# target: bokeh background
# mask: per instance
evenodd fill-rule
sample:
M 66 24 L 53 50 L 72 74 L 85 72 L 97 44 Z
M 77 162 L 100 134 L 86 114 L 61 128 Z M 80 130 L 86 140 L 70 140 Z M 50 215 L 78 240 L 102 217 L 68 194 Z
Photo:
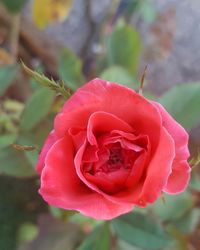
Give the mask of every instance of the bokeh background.
M 199 153 L 200 137 L 200 0 L 194 0 L 41 0 L 0 0 L 0 250 L 9 250 L 124 250 L 160 249 L 167 250 L 200 250 L 200 184 L 199 167 L 200 157 Z M 20 60 L 33 69 L 59 82 L 63 80 L 66 87 L 73 93 L 79 86 L 93 78 L 97 77 L 118 82 L 137 90 L 146 65 L 147 69 L 143 94 L 151 99 L 160 101 L 177 120 L 186 128 L 190 135 L 191 164 L 193 168 L 191 182 L 186 192 L 178 196 L 169 197 L 165 195 L 153 205 L 145 209 L 138 209 L 124 218 L 119 218 L 108 224 L 90 219 L 73 212 L 63 210 L 48 206 L 37 193 L 39 186 L 39 178 L 34 168 L 38 154 L 46 136 L 53 126 L 53 118 L 64 102 L 63 98 L 50 90 L 42 87 L 22 69 Z

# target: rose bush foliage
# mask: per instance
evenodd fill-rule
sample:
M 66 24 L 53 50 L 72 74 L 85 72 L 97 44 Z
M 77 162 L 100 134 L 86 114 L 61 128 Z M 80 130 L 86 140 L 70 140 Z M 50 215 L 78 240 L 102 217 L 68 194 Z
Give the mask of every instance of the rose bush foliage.
M 167 112 L 159 103 L 150 101 L 129 88 L 99 79 L 94 79 L 77 90 L 64 105 L 61 111 L 55 118 L 54 127 L 46 140 L 38 160 L 37 169 L 41 176 L 41 186 L 39 192 L 47 203 L 54 206 L 71 210 L 76 210 L 87 216 L 97 219 L 111 219 L 132 210 L 135 205 L 142 207 L 154 202 L 165 192 L 171 194 L 176 194 L 184 191 L 187 186 L 190 176 L 190 167 L 187 162 L 189 156 L 188 145 L 188 134 Z

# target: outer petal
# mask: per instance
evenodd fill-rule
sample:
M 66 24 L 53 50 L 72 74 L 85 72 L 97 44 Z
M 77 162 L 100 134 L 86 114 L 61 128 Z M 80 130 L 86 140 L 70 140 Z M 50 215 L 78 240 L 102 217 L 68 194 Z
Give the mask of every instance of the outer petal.
M 133 127 L 136 134 L 145 134 L 149 136 L 152 146 L 153 153 L 155 151 L 159 140 L 160 135 L 161 123 L 161 118 L 159 113 L 157 109 L 148 101 L 143 97 L 138 94 L 134 91 L 130 89 L 115 83 L 111 83 L 100 79 L 95 79 L 82 87 L 66 102 L 60 114 L 58 114 L 55 120 L 55 129 L 58 137 L 62 137 L 70 127 L 74 126 L 86 128 L 88 120 L 91 114 L 97 111 L 103 111 L 112 114 L 116 116 L 128 124 Z
M 166 130 L 167 129 L 163 128 L 162 131 L 159 144 L 156 152 L 153 158 L 149 164 L 146 175 L 146 177 L 139 200 L 139 205 L 143 206 L 146 202 L 151 203 L 153 202 L 160 196 L 161 192 L 164 188 L 172 171 L 172 165 L 175 155 L 175 147 L 174 142 L 172 138 Z
M 57 138 L 56 134 L 55 134 L 54 130 L 52 131 L 51 131 L 46 140 L 43 147 L 38 159 L 36 166 L 36 171 L 37 169 L 38 173 L 41 173 L 42 169 L 43 169 L 46 155 L 53 144 L 56 142 Z
M 180 193 L 181 192 L 187 187 L 190 177 L 190 173 L 191 169 L 188 163 L 187 162 L 188 156 L 189 158 L 188 141 L 188 134 L 181 125 L 176 122 L 169 114 L 159 103 L 153 102 L 153 103 L 158 109 L 159 110 L 162 117 L 163 125 L 167 130 L 174 140 L 175 144 L 175 158 L 172 167 L 172 172 L 170 176 L 167 184 L 164 190 L 166 192 L 172 194 Z
M 116 204 L 106 199 L 101 195 L 93 191 L 86 186 L 78 177 L 76 173 L 73 160 L 74 158 L 74 153 L 72 141 L 70 137 L 67 135 L 55 143 L 47 154 L 45 162 L 45 166 L 42 172 L 41 179 L 41 187 L 39 191 L 45 200 L 50 204 L 61 208 L 75 210 L 79 211 L 85 215 L 92 217 L 96 219 L 111 219 L 122 214 L 130 211 L 133 207 L 133 205 L 122 205 Z
M 165 192 L 171 194 L 176 194 L 184 191 L 188 185 L 190 177 L 190 173 L 191 169 L 187 161 L 178 161 L 177 163 L 176 159 L 173 164 L 173 169 L 172 173 L 169 177 L 166 187 L 164 189 Z

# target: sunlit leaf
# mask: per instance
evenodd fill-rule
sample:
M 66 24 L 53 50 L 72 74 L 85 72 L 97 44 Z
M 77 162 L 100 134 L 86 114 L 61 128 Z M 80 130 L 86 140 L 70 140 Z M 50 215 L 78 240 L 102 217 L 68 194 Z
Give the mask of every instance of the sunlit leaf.
M 200 82 L 195 82 L 197 83 L 192 83 L 180 85 L 174 87 L 168 91 L 163 95 L 159 98 L 158 102 L 160 102 L 175 119 L 185 127 L 185 128 L 190 129 L 196 126 L 200 121 L 200 114 L 199 110 L 200 104 Z
M 72 0 L 34 0 L 33 7 L 33 17 L 36 24 L 39 28 L 44 28 L 49 24 L 58 21 L 64 21 L 65 19 L 68 15 L 72 5 Z
M 143 18 L 147 23 L 151 23 L 155 20 L 156 16 L 156 11 L 154 6 L 152 2 L 151 4 L 151 2 L 147 0 L 148 1 L 142 1 L 142 4 L 140 6 L 139 11 L 141 14 Z
M 17 137 L 17 135 L 15 134 L 2 134 L 4 135 L 0 135 L 0 149 L 4 148 L 10 145 L 15 142 L 15 141 Z
M 18 237 L 18 242 L 25 242 L 32 241 L 38 234 L 38 230 L 39 230 L 37 226 L 36 225 L 29 222 L 30 223 L 26 222 L 28 223 L 22 223 L 24 224 L 20 225 L 18 232 L 17 239 Z
M 128 25 L 123 22 L 119 22 L 112 33 L 107 42 L 107 51 L 108 61 L 110 65 L 118 65 L 123 67 L 127 70 L 133 75 L 135 75 L 137 71 L 139 65 L 140 59 L 141 54 L 142 44 L 139 34 L 134 28 Z
M 112 224 L 117 235 L 123 240 L 134 246 L 136 246 L 147 249 L 151 250 L 152 249 L 160 249 L 165 246 L 169 244 L 169 239 L 158 222 L 148 216 L 148 217 L 139 213 L 131 213 L 122 216 L 112 221 Z
M 24 104 L 23 103 L 13 99 L 6 99 L 3 103 L 3 107 L 6 112 L 11 113 L 15 113 L 17 115 L 21 113 L 24 107 Z
M 6 148 L 0 151 L 0 174 L 3 174 L 18 177 L 27 177 L 34 176 L 37 174 L 36 173 L 24 155 L 24 153 L 23 152 L 19 152 L 14 149 L 10 148 Z
M 16 65 L 11 65 L 13 66 L 5 66 L 0 68 L 0 96 L 2 96 L 5 92 L 8 87 L 9 87 L 16 76 L 18 68 Z
M 26 105 L 23 113 L 21 119 L 20 128 L 25 131 L 31 130 L 33 128 L 46 117 L 49 112 L 53 102 L 54 98 L 54 93 L 47 89 L 43 88 L 42 88 L 34 92 L 34 93 L 28 101 Z
M 112 66 L 106 69 L 101 73 L 100 78 L 113 82 L 116 82 L 135 89 L 138 88 L 139 84 L 138 84 L 136 79 L 132 76 L 130 74 L 127 70 L 119 66 Z
M 82 72 L 82 63 L 80 59 L 71 51 L 68 49 L 63 49 L 60 55 L 59 62 L 58 72 L 59 72 L 60 79 L 64 81 L 65 83 L 70 89 L 75 90 L 82 84 L 83 84 L 85 80 L 83 75 Z

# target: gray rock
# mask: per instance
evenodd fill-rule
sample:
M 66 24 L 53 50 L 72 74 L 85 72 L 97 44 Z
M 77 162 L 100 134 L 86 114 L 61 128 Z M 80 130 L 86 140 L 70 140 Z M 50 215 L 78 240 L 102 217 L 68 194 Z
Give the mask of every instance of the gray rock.
M 154 61 L 148 62 L 149 66 L 148 79 L 150 87 L 154 89 L 158 94 L 161 93 L 172 86 L 176 84 L 187 83 L 200 80 L 200 13 L 200 0 L 165 0 L 161 1 L 157 0 L 151 0 L 153 3 L 157 11 L 162 12 L 169 8 L 174 8 L 176 13 L 176 24 L 173 41 L 173 46 L 170 54 L 167 60 L 160 62 Z M 148 33 L 145 37 L 146 41 L 148 40 Z M 145 60 L 143 63 L 146 64 Z
M 162 13 L 170 8 L 174 8 L 176 13 L 174 27 L 170 27 L 175 29 L 172 45 L 172 48 L 168 55 L 162 59 L 158 60 L 154 58 L 150 60 L 142 60 L 141 70 L 147 63 L 148 67 L 147 79 L 149 82 L 149 87 L 159 94 L 163 92 L 175 84 L 179 84 L 187 82 L 191 82 L 200 80 L 200 9 L 200 0 L 150 0 L 153 4 L 158 12 Z M 90 39 L 91 42 L 93 28 L 91 22 L 98 27 L 99 23 L 104 20 L 111 6 L 111 0 L 91 0 L 90 13 L 88 17 L 87 8 L 87 3 L 90 1 L 82 0 L 73 0 L 73 7 L 67 19 L 62 23 L 56 23 L 48 27 L 45 31 L 48 34 L 62 45 L 70 48 L 77 53 L 81 53 Z M 143 38 L 145 49 L 152 42 L 148 24 L 144 23 L 140 23 L 139 28 Z M 98 33 L 98 29 L 96 28 L 94 33 Z M 26 14 L 30 16 L 30 11 Z M 153 51 L 156 47 L 156 44 L 155 44 L 153 49 Z
M 88 16 L 87 9 L 87 4 L 89 1 L 83 0 L 73 0 L 73 6 L 71 11 L 67 19 L 62 23 L 57 23 L 52 25 L 47 28 L 45 32 L 52 36 L 59 42 L 64 46 L 68 47 L 77 53 L 81 52 L 87 42 L 88 38 L 91 34 L 90 35 L 91 27 L 91 21 L 97 24 L 105 17 L 106 11 L 110 3 L 110 0 L 100 0 L 102 1 L 94 0 L 90 1 L 91 3 L 90 8 L 90 17 Z
M 53 39 L 54 39 L 64 46 L 68 47 L 77 53 L 80 52 L 88 37 L 90 30 L 88 19 L 86 16 L 86 5 L 84 0 L 74 0 L 73 5 L 68 17 L 67 18 L 63 23 L 57 23 L 53 24 L 46 28 L 45 32 L 49 35 L 53 37 Z

